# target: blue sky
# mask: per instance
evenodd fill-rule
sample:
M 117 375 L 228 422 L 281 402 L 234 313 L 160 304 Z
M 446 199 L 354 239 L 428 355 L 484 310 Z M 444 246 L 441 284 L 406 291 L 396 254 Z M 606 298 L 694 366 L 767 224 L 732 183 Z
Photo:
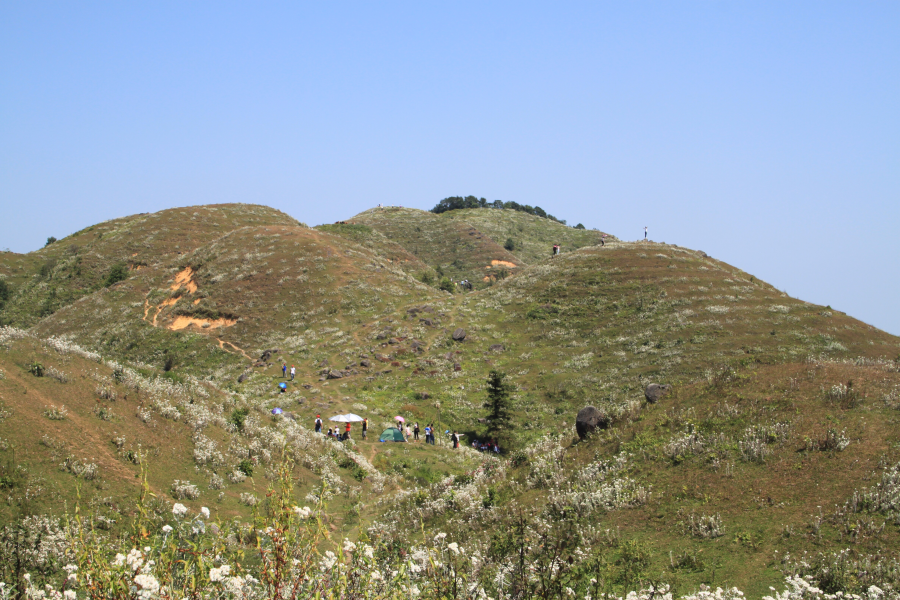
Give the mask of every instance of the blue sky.
M 468 3 L 184 3 L 0 3 L 0 247 L 24 253 L 100 220 L 177 206 L 217 202 L 248 202 L 272 205 L 311 225 L 342 220 L 381 202 L 429 209 L 446 195 L 474 195 L 540 206 L 560 218 L 636 240 L 647 225 L 652 238 L 706 251 L 804 300 L 828 305 L 900 335 L 900 236 L 895 231 L 900 223 L 900 2 L 705 2 Z

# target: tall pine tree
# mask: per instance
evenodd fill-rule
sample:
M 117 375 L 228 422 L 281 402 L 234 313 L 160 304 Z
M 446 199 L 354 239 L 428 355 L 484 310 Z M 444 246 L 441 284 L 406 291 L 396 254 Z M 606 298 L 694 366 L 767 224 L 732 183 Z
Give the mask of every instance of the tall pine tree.
M 488 427 L 488 436 L 497 438 L 502 437 L 508 437 L 511 418 L 510 409 L 513 386 L 505 381 L 506 374 L 492 369 L 489 375 L 487 386 L 487 399 L 483 407 L 489 410 L 486 420 Z

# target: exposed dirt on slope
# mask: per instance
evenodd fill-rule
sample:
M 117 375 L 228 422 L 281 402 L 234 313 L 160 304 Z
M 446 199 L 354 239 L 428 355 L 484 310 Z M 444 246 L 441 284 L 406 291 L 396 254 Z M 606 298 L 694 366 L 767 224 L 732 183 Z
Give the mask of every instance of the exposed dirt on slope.
M 190 326 L 196 326 L 202 328 L 213 328 L 228 327 L 234 325 L 238 320 L 223 318 L 213 320 L 205 319 L 200 319 L 184 316 L 179 316 L 170 324 L 165 328 L 175 331 L 184 329 Z

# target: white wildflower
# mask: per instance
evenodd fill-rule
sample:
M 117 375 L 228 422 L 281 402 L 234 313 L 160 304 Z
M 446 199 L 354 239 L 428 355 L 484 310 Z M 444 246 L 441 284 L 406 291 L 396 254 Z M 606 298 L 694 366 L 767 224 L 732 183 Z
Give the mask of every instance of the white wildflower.
M 201 507 L 200 511 L 203 516 L 206 520 L 210 518 L 210 512 L 209 508 L 205 507 Z
M 217 582 L 224 581 L 229 574 L 231 569 L 229 565 L 223 565 L 220 567 L 211 569 L 209 573 L 209 577 L 212 582 Z
M 149 600 L 158 594 L 160 587 L 160 585 L 156 578 L 149 574 L 141 573 L 134 577 L 134 583 L 139 586 L 138 597 L 142 600 Z
M 166 534 L 167 534 L 174 530 L 173 529 L 170 525 L 166 524 L 168 525 L 163 526 L 162 531 Z
M 321 565 L 323 571 L 330 570 L 334 566 L 337 561 L 336 555 L 331 551 L 326 551 L 325 556 L 322 560 Z
M 185 515 L 188 511 L 187 507 L 180 503 L 176 503 L 173 507 L 172 512 L 177 517 Z
M 455 554 L 459 554 L 459 548 L 457 543 L 456 542 L 452 542 L 448 544 L 448 548 Z

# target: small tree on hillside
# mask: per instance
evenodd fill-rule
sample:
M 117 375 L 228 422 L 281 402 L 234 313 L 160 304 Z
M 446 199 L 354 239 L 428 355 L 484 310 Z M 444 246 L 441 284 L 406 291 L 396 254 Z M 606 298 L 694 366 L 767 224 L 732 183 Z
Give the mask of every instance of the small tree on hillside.
M 513 386 L 505 381 L 506 374 L 492 369 L 489 375 L 487 386 L 487 399 L 484 406 L 489 412 L 486 418 L 488 429 L 488 437 L 500 437 L 508 434 L 511 421 L 510 405 Z
M 128 268 L 123 264 L 118 264 L 113 266 L 109 273 L 105 282 L 103 286 L 108 287 L 113 285 L 128 278 Z

